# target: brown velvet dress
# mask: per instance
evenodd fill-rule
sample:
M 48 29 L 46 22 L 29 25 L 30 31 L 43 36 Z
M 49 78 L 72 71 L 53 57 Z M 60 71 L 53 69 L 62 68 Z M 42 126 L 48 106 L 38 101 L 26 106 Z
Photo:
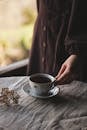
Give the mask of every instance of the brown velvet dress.
M 87 11 L 86 0 L 82 1 L 84 0 L 37 0 L 37 4 L 38 14 L 35 25 L 33 39 L 32 47 L 30 57 L 27 74 L 29 75 L 35 73 L 47 73 L 52 75 L 55 76 L 58 72 L 63 62 L 72 54 L 77 54 L 80 59 L 81 63 L 81 64 L 84 63 L 83 65 L 86 66 L 87 52 Z

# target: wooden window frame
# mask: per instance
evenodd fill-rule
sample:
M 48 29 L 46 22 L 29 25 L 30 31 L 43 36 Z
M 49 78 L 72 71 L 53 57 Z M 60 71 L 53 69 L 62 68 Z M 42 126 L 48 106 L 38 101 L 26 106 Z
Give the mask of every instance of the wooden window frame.
M 28 66 L 29 59 L 25 59 L 20 61 L 19 61 L 11 64 L 4 67 L 1 67 L 0 70 L 0 77 L 14 76 L 26 76 L 27 68 L 27 64 Z

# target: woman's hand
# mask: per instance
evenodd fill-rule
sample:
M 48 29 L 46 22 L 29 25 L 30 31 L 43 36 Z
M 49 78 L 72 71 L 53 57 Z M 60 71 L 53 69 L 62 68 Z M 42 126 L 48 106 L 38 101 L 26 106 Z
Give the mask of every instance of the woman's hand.
M 78 56 L 76 55 L 70 55 L 72 56 L 68 56 L 70 57 L 63 63 L 59 72 L 57 76 L 56 77 L 58 84 L 62 84 L 69 83 L 73 80 L 76 79 L 77 76 L 75 75 L 77 75 L 75 71 L 77 70 L 75 69 L 79 67 L 77 66 Z

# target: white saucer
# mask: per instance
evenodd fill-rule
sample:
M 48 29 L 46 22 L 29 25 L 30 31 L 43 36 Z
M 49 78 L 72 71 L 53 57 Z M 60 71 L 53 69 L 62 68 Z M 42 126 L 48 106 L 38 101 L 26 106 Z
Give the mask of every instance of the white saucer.
M 49 98 L 55 96 L 59 93 L 59 88 L 58 87 L 54 87 L 53 89 L 48 92 L 48 94 L 44 95 L 36 95 L 35 93 L 31 92 L 29 87 L 28 86 L 24 86 L 23 88 L 24 92 L 31 96 L 38 98 L 40 98 L 44 99 Z

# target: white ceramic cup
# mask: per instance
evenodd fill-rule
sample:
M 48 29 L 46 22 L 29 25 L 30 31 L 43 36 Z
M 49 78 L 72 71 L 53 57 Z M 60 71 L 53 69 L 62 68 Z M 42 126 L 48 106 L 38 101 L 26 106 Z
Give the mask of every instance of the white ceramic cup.
M 52 82 L 56 79 L 54 77 L 48 74 L 42 73 L 35 73 L 37 74 L 30 75 L 29 78 L 30 89 L 32 89 L 30 91 L 35 94 L 37 95 L 41 95 L 46 94 L 52 89 L 53 89 L 54 85 L 51 86 L 51 84 L 50 86 L 51 82 Z

